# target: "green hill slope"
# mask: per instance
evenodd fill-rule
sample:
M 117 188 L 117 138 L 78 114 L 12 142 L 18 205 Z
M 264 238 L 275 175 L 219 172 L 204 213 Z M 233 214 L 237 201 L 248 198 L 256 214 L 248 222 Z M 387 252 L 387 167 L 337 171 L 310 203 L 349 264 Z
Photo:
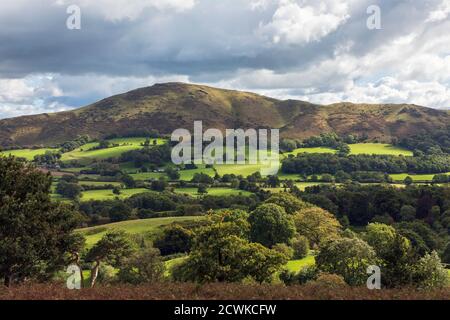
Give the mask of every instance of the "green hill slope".
M 192 129 L 194 120 L 203 120 L 204 127 L 224 128 L 280 128 L 282 137 L 303 138 L 325 132 L 335 132 L 339 134 L 368 134 L 370 138 L 388 142 L 393 137 L 404 137 L 421 130 L 428 131 L 450 125 L 450 113 L 413 105 L 375 105 L 342 103 L 325 106 L 317 105 L 306 102 L 291 100 L 282 101 L 251 93 L 213 88 L 208 86 L 177 83 L 167 83 L 139 89 L 107 98 L 88 106 L 71 111 L 20 117 L 0 120 L 0 146 L 21 146 L 50 145 L 69 140 L 86 133 L 92 138 L 102 138 L 112 134 L 123 135 L 134 131 L 155 129 L 164 134 L 169 134 L 176 128 Z

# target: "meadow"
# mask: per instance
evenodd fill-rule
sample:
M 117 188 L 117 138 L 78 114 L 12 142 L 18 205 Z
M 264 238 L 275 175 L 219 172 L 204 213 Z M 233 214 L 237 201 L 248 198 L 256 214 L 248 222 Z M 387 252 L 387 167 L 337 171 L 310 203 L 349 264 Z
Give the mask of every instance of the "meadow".
M 179 223 L 191 221 L 198 221 L 205 218 L 202 216 L 184 216 L 180 217 L 173 217 L 155 218 L 147 219 L 131 220 L 107 224 L 105 225 L 91 227 L 75 230 L 86 237 L 86 244 L 89 248 L 102 238 L 108 231 L 117 230 L 125 231 L 130 234 L 155 233 L 162 227 L 174 223 Z
M 120 189 L 120 194 L 118 195 L 114 194 L 113 191 L 108 189 L 96 190 L 83 191 L 81 194 L 81 201 L 102 200 L 112 200 L 116 198 L 123 199 L 130 197 L 133 195 L 141 193 L 150 192 L 150 190 L 143 188 L 131 188 L 129 189 Z
M 1 152 L 0 153 L 1 156 L 9 156 L 9 155 L 17 157 L 24 158 L 29 161 L 32 161 L 36 155 L 43 155 L 47 152 L 57 152 L 58 150 L 59 149 L 49 148 L 41 148 L 39 149 L 25 149 L 9 150 Z
M 76 160 L 83 164 L 88 164 L 95 160 L 99 160 L 104 159 L 118 157 L 123 153 L 128 151 L 141 149 L 142 148 L 141 144 L 145 142 L 146 138 L 144 136 L 139 138 L 119 138 L 107 140 L 109 142 L 113 144 L 117 144 L 118 146 L 103 149 L 93 150 L 92 149 L 100 144 L 97 142 L 88 143 L 72 151 L 63 154 L 61 160 L 65 162 Z M 167 141 L 164 139 L 150 139 L 151 146 L 153 145 L 153 141 L 156 140 L 158 145 L 164 144 Z
M 237 189 L 227 188 L 214 187 L 212 188 L 208 188 L 207 191 L 207 195 L 219 196 L 238 195 L 243 195 L 247 196 L 252 194 L 251 192 Z M 200 196 L 197 191 L 199 190 L 196 188 L 177 188 L 174 190 L 176 193 L 180 193 L 187 194 L 193 196 Z

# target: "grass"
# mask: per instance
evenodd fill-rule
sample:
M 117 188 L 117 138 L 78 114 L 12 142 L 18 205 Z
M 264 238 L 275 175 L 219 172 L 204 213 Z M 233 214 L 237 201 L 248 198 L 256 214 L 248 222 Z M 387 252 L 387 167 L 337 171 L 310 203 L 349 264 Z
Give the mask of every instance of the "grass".
M 142 147 L 141 143 L 145 142 L 146 138 L 142 137 L 140 138 L 120 138 L 108 140 L 110 142 L 120 146 L 103 149 L 95 150 L 90 150 L 99 144 L 95 142 L 86 144 L 72 151 L 63 154 L 61 160 L 66 162 L 69 161 L 76 160 L 86 165 L 96 159 L 99 160 L 103 159 L 119 157 L 122 153 L 133 150 L 141 149 Z M 166 139 L 156 139 L 158 145 L 165 143 Z M 152 142 L 155 139 L 151 139 Z
M 400 174 L 390 174 L 390 177 L 395 181 L 401 181 L 403 182 L 406 177 L 409 176 L 411 177 L 414 182 L 427 182 L 432 181 L 433 177 L 437 174 L 412 174 L 402 173 Z M 447 175 L 450 175 L 450 172 L 448 172 Z
M 120 191 L 120 195 L 113 194 L 112 190 L 108 189 L 96 190 L 83 191 L 82 194 L 81 201 L 100 200 L 102 201 L 107 200 L 112 200 L 116 198 L 117 197 L 120 199 L 124 199 L 132 196 L 133 195 L 146 192 L 151 192 L 150 190 L 143 188 L 135 188 L 133 189 L 121 189 Z
M 350 150 L 350 155 L 364 154 L 387 155 L 396 155 L 413 156 L 412 151 L 402 148 L 394 146 L 390 144 L 374 143 L 358 143 L 356 144 L 349 144 Z M 298 148 L 291 152 L 285 153 L 282 155 L 286 157 L 291 154 L 295 156 L 300 153 L 335 153 L 338 151 L 332 148 L 322 147 L 316 147 L 314 148 Z
M 216 169 L 218 174 L 222 176 L 226 174 L 234 174 L 238 176 L 241 175 L 244 177 L 246 177 L 256 172 L 259 172 L 260 170 L 263 166 L 260 164 L 221 164 L 215 166 Z
M 304 258 L 295 260 L 291 260 L 287 263 L 285 267 L 290 271 L 293 272 L 297 272 L 301 270 L 303 268 L 307 266 L 311 266 L 315 264 L 315 258 L 313 255 L 309 255 Z
M 297 154 L 304 153 L 335 153 L 338 151 L 336 150 L 331 148 L 325 147 L 313 147 L 311 148 L 298 148 L 294 150 L 291 152 L 284 153 L 283 156 L 288 157 L 286 156 L 292 155 L 296 156 Z
M 102 238 L 108 231 L 117 230 L 121 230 L 126 232 L 130 234 L 154 233 L 161 227 L 175 222 L 196 221 L 204 219 L 204 217 L 200 216 L 184 216 L 182 217 L 174 217 L 156 218 L 124 221 L 115 223 L 92 227 L 80 229 L 76 231 L 82 234 L 86 237 L 86 244 L 89 248 Z
M 356 144 L 349 144 L 350 150 L 351 150 L 350 154 L 355 155 L 360 154 L 383 155 L 394 155 L 413 156 L 413 152 L 409 150 L 391 145 L 392 144 L 370 143 L 358 143 Z
M 236 195 L 243 195 L 247 196 L 252 194 L 253 193 L 247 191 L 229 188 L 210 188 L 206 190 L 208 191 L 207 195 L 221 196 Z M 197 193 L 198 188 L 176 188 L 175 191 L 177 193 L 182 193 L 187 194 L 193 196 L 197 196 L 201 195 Z
M 180 180 L 185 181 L 191 181 L 195 174 L 198 173 L 202 173 L 206 174 L 211 177 L 213 177 L 215 176 L 215 172 L 213 168 L 207 168 L 204 166 L 198 166 L 200 167 L 196 169 L 180 170 L 179 172 L 180 176 Z
M 157 172 L 142 172 L 140 173 L 129 174 L 135 180 L 143 180 L 141 181 L 148 180 L 156 180 L 160 178 L 161 177 L 165 176 L 165 173 Z
M 172 268 L 177 265 L 181 263 L 187 259 L 187 256 L 182 256 L 184 257 L 180 257 L 165 261 L 165 270 L 164 274 L 166 277 L 170 277 L 172 272 Z
M 40 149 L 27 149 L 9 150 L 1 152 L 0 153 L 1 156 L 7 156 L 9 155 L 17 157 L 24 158 L 29 161 L 32 161 L 36 155 L 43 155 L 47 152 L 57 152 L 58 150 L 59 149 L 46 148 L 42 148 Z
M 123 184 L 119 182 L 115 182 L 97 181 L 79 181 L 79 183 L 78 184 L 82 186 L 103 186 L 107 185 L 120 186 Z

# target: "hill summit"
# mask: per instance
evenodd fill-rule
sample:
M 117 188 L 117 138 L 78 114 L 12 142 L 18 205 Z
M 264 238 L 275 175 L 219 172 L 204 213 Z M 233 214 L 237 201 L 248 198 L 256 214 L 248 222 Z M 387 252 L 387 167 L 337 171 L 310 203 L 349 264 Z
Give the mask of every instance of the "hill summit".
M 282 137 L 304 138 L 324 132 L 335 132 L 340 135 L 349 134 L 359 135 L 366 134 L 372 139 L 389 142 L 394 137 L 400 138 L 423 131 L 428 132 L 438 128 L 444 128 L 450 124 L 450 112 L 406 104 L 364 104 L 340 103 L 329 105 L 321 105 L 295 100 L 279 100 L 248 92 L 220 89 L 202 85 L 178 83 L 164 83 L 138 89 L 110 97 L 79 109 L 49 114 L 32 115 L 0 120 L 0 146 L 14 146 L 50 145 L 73 139 L 80 135 L 86 134 L 93 138 L 101 138 L 115 134 L 119 136 L 138 130 L 156 130 L 163 134 L 169 134 L 178 127 L 192 130 L 194 120 L 202 120 L 205 128 L 279 128 Z

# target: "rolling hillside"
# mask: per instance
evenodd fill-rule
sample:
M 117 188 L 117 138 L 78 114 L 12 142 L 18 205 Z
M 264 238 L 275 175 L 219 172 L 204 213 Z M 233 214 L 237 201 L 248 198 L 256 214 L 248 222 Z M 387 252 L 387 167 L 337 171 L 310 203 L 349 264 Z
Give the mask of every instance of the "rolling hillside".
M 167 83 L 139 89 L 107 98 L 88 106 L 71 111 L 20 117 L 0 120 L 0 146 L 21 146 L 50 145 L 69 140 L 86 133 L 92 138 L 100 138 L 113 134 L 123 135 L 131 131 L 155 129 L 164 134 L 170 134 L 175 128 L 184 128 L 191 129 L 194 120 L 203 120 L 205 127 L 224 128 L 280 128 L 283 137 L 303 138 L 325 132 L 335 132 L 339 134 L 368 134 L 370 138 L 388 142 L 393 137 L 404 137 L 421 130 L 428 131 L 450 125 L 450 113 L 414 105 L 375 105 L 342 103 L 325 106 L 317 105 L 306 102 L 291 100 L 282 101 L 252 93 L 219 89 L 205 86 L 179 83 Z

